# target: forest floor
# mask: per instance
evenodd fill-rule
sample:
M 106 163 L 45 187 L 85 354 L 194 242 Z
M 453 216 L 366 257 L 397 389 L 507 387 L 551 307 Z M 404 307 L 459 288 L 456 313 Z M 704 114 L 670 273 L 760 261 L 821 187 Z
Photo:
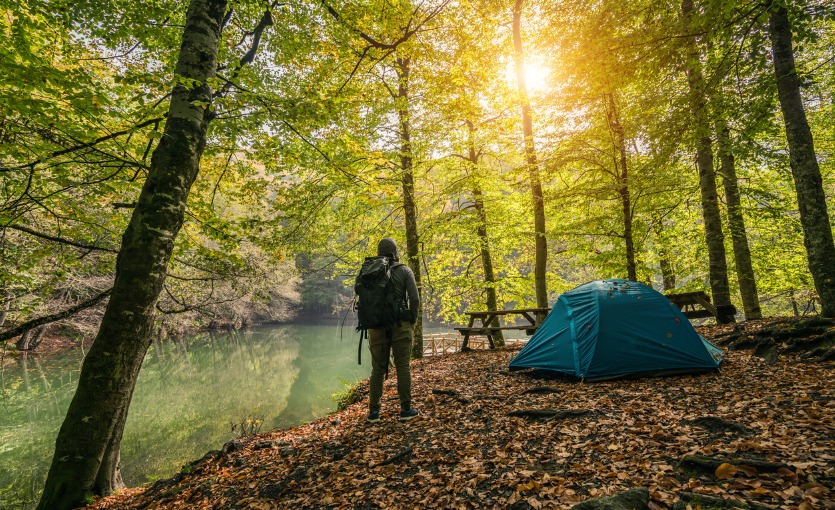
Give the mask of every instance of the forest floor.
M 742 508 L 835 509 L 835 363 L 830 360 L 835 321 L 775 319 L 701 329 L 702 334 L 727 348 L 720 371 L 698 375 L 588 383 L 543 378 L 506 370 L 516 350 L 474 351 L 418 360 L 412 364 L 413 394 L 421 416 L 404 424 L 397 421 L 398 403 L 394 378 L 385 383 L 382 422 L 367 424 L 367 381 L 358 385 L 355 402 L 342 411 L 290 430 L 278 430 L 233 441 L 182 468 L 177 476 L 96 501 L 88 509 L 126 509 L 431 508 L 568 508 L 582 501 L 639 487 L 648 488 L 650 509 Z

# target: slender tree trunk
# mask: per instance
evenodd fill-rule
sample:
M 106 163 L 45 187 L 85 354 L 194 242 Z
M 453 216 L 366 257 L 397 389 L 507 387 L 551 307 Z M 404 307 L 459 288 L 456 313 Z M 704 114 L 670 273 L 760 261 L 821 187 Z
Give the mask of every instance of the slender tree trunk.
M 495 271 L 494 271 L 487 227 L 487 219 L 482 189 L 480 181 L 479 158 L 475 145 L 475 128 L 473 122 L 467 121 L 469 133 L 469 150 L 468 157 L 473 174 L 473 187 L 474 205 L 477 216 L 477 235 L 479 243 L 485 286 L 487 311 L 498 311 L 498 305 Z M 492 337 L 496 345 L 503 346 L 505 343 L 502 331 L 497 331 Z M 501 326 L 497 316 L 490 325 L 496 327 Z
M 710 284 L 714 303 L 719 313 L 717 320 L 720 324 L 734 322 L 733 312 L 734 308 L 731 302 L 721 218 L 719 206 L 712 146 L 710 117 L 704 88 L 705 86 L 700 67 L 699 51 L 695 40 L 689 39 L 688 66 L 686 73 L 690 90 L 690 98 L 697 143 L 696 147 L 705 235 L 708 251 Z M 694 9 L 693 0 L 683 0 L 682 5 L 686 29 L 689 29 Z
M 718 141 L 720 158 L 720 174 L 722 175 L 727 205 L 729 230 L 732 238 L 736 270 L 739 283 L 745 317 L 748 320 L 758 319 L 762 318 L 755 276 L 752 264 L 743 212 L 738 186 L 738 181 L 735 168 L 735 160 L 730 139 L 729 128 L 720 125 Z
M 800 83 L 796 72 L 792 42 L 791 26 L 786 7 L 773 0 L 769 5 L 770 16 L 769 23 L 775 73 L 779 99 L 784 120 L 789 149 L 790 165 L 795 183 L 800 216 L 809 267 L 821 304 L 821 315 L 825 317 L 835 317 L 835 248 L 820 171 L 814 147 L 814 142 L 800 94 Z
M 668 250 L 662 248 L 659 254 L 660 256 L 659 263 L 662 275 L 662 279 L 663 289 L 665 293 L 674 290 L 676 285 L 676 279 L 672 264 L 670 260 Z
M 661 272 L 663 289 L 665 293 L 674 290 L 676 286 L 676 278 L 674 266 L 673 257 L 663 237 L 663 228 L 664 230 L 663 218 L 659 217 L 653 224 L 653 229 L 659 244 L 658 252 L 659 264 Z
M 799 317 L 800 315 L 799 309 L 794 289 L 790 289 L 789 292 L 790 302 L 792 306 L 793 314 L 795 317 Z
M 547 240 L 545 234 L 545 217 L 543 195 L 536 150 L 533 136 L 532 115 L 525 74 L 525 60 L 521 34 L 521 20 L 523 0 L 516 0 L 514 7 L 512 29 L 514 48 L 515 69 L 517 77 L 522 114 L 524 142 L 526 161 L 530 181 L 533 203 L 535 234 L 535 267 L 534 271 L 536 302 L 538 308 L 548 308 L 548 302 L 546 272 L 547 262 Z
M 0 308 L 0 327 L 3 326 L 8 316 L 13 298 L 13 294 L 9 292 L 0 292 L 0 296 L 2 296 L 2 305 Z
M 215 76 L 220 33 L 226 6 L 226 0 L 190 0 L 175 74 L 194 83 L 189 90 L 179 84 L 174 87 L 163 136 L 153 155 L 150 170 L 123 238 L 117 261 L 114 287 L 97 336 L 83 363 L 77 390 L 56 440 L 56 449 L 38 509 L 65 510 L 82 505 L 91 493 L 105 494 L 116 488 L 98 485 L 107 479 L 109 484 L 118 482 L 118 449 L 125 420 L 139 370 L 151 340 L 155 306 L 164 281 L 175 238 L 182 224 L 189 191 L 198 173 L 210 117 L 208 105 L 213 100 L 209 82 Z
M 404 210 L 406 233 L 406 244 L 407 264 L 413 271 L 419 292 L 422 292 L 419 250 L 419 240 L 416 208 L 412 150 L 410 134 L 409 87 L 410 61 L 408 57 L 395 59 L 398 78 L 398 90 L 395 102 L 399 120 L 399 133 L 401 145 L 400 158 L 401 164 Z M 423 357 L 423 341 L 422 304 L 421 300 L 414 329 L 414 336 L 412 346 L 412 359 Z
M 615 151 L 615 170 L 617 178 L 617 187 L 622 207 L 626 260 L 627 276 L 628 280 L 637 281 L 637 274 L 635 256 L 631 202 L 631 197 L 628 182 L 628 165 L 626 149 L 625 131 L 621 123 L 619 114 L 613 93 L 607 93 L 604 97 L 607 118 L 609 127 L 613 135 L 613 143 Z

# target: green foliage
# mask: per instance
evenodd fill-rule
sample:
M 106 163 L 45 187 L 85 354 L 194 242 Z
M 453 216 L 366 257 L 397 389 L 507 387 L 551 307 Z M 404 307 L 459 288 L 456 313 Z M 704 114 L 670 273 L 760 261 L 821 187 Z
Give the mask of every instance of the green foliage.
M 360 401 L 363 397 L 359 392 L 359 384 L 340 378 L 340 382 L 344 388 L 343 390 L 336 392 L 331 395 L 331 398 L 337 405 L 336 413 L 344 410 L 349 406 Z
M 274 8 L 254 59 L 241 67 L 265 4 L 236 2 L 221 45 L 221 67 L 211 108 L 216 115 L 161 301 L 161 326 L 171 329 L 214 321 L 233 323 L 288 319 L 299 304 L 321 316 L 346 308 L 355 269 L 385 234 L 405 241 L 394 58 L 410 58 L 410 119 L 425 312 L 432 321 L 459 322 L 465 310 L 486 307 L 486 288 L 496 289 L 500 307 L 533 304 L 532 200 L 526 186 L 515 86 L 508 76 L 513 57 L 507 6 L 494 3 L 331 3 L 338 20 L 317 3 L 294 2 Z M 158 141 L 171 82 L 184 5 L 159 2 L 10 2 L 2 3 L 0 66 L 0 288 L 14 298 L 8 321 L 19 322 L 66 306 L 109 286 L 119 242 Z M 547 76 L 530 90 L 546 205 L 550 301 L 564 290 L 591 279 L 626 275 L 624 227 L 611 126 L 603 103 L 607 93 L 615 99 L 627 143 L 628 180 L 638 279 L 661 287 L 661 261 L 673 268 L 679 290 L 699 290 L 707 287 L 707 269 L 693 151 L 692 114 L 688 108 L 680 5 L 673 2 L 588 2 L 580 0 L 554 9 L 545 2 L 526 2 L 523 21 L 527 63 Z M 713 115 L 725 120 L 731 129 L 754 266 L 766 313 L 791 313 L 791 297 L 812 292 L 774 84 L 764 12 L 740 2 L 702 2 L 691 28 L 697 32 Z M 814 2 L 795 2 L 790 8 L 796 32 L 796 56 L 827 194 L 835 193 L 833 89 L 831 12 Z M 479 227 L 484 226 L 497 282 L 485 284 Z M 79 334 L 92 334 L 96 313 L 70 325 Z M 418 32 L 392 49 L 369 43 L 398 41 L 407 25 Z M 483 192 L 484 224 L 475 206 L 475 192 Z

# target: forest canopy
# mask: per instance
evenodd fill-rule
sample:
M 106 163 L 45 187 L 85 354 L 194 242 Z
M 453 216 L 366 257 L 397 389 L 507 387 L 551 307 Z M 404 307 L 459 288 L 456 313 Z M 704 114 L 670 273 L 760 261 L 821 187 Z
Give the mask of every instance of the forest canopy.
M 330 314 L 347 306 L 350 282 L 363 256 L 373 255 L 378 238 L 394 235 L 421 279 L 425 319 L 454 324 L 468 308 L 536 305 L 537 239 L 548 247 L 543 281 L 550 303 L 563 291 L 594 278 L 630 277 L 666 291 L 711 290 L 720 249 L 730 302 L 742 310 L 741 283 L 752 274 L 758 304 L 767 315 L 807 312 L 820 305 L 809 263 L 773 63 L 769 14 L 778 4 L 718 1 L 683 5 L 673 2 L 433 2 L 233 2 L 224 25 L 211 101 L 200 105 L 211 113 L 208 137 L 157 308 L 159 325 L 287 319 L 298 304 Z M 112 285 L 115 256 L 163 131 L 173 85 L 194 86 L 174 71 L 187 7 L 180 2 L 2 2 L 0 66 L 0 291 L 9 324 L 19 324 L 92 299 Z M 797 75 L 830 215 L 833 190 L 833 7 L 826 2 L 802 1 L 787 3 Z M 79 333 L 93 334 L 100 306 L 63 320 Z M 713 158 L 714 194 L 705 195 L 701 160 Z M 734 245 L 740 227 L 749 256 L 747 274 Z M 543 227 L 535 223 L 537 191 L 532 194 L 532 175 L 541 197 Z M 514 13 L 518 13 L 519 46 L 514 44 Z M 526 106 L 532 131 L 524 131 Z

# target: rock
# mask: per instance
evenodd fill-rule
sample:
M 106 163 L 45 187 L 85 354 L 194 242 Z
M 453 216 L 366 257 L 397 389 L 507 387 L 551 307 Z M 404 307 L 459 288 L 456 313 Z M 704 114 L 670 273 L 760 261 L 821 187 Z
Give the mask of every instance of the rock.
M 241 450 L 242 450 L 245 442 L 239 439 L 237 440 L 233 440 L 228 442 L 224 444 L 221 451 L 224 455 Z
M 622 492 L 614 495 L 588 500 L 573 506 L 570 510 L 644 510 L 649 508 L 649 493 L 647 488 L 642 487 Z
M 768 364 L 775 364 L 779 359 L 779 350 L 773 341 L 771 341 L 762 343 L 755 348 L 752 355 L 763 358 Z

